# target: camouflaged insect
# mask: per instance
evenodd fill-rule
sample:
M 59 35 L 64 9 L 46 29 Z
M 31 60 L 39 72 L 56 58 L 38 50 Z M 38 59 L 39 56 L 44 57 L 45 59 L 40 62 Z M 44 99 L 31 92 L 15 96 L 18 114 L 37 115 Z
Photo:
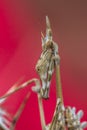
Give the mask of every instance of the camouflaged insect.
M 59 64 L 60 59 L 58 53 L 58 46 L 53 40 L 52 36 L 52 32 L 50 24 L 50 22 L 47 16 L 46 17 L 46 27 L 47 25 L 46 30 L 46 34 L 45 38 L 44 36 L 41 32 L 42 36 L 41 38 L 42 42 L 42 52 L 40 57 L 36 65 L 36 70 L 40 77 L 41 81 L 41 86 L 42 86 L 39 90 L 40 93 L 43 98 L 49 98 L 49 93 L 51 80 L 52 76 L 55 66 L 55 64 Z M 36 89 L 35 91 L 37 91 Z

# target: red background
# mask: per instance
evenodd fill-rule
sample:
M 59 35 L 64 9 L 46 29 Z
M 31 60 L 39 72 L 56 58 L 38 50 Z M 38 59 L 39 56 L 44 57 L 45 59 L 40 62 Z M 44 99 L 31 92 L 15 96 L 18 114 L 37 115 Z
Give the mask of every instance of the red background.
M 87 98 L 87 60 L 86 55 L 87 57 L 87 1 L 77 0 L 65 0 L 67 1 L 61 0 L 62 1 L 54 0 L 50 0 L 52 1 L 46 0 L 37 0 L 39 1 L 31 0 L 4 0 L 0 0 L 0 97 L 21 77 L 25 76 L 25 81 L 34 77 L 38 77 L 35 71 L 35 65 L 41 52 L 41 35 L 40 37 L 41 30 L 45 32 L 45 16 L 48 15 L 50 19 L 53 31 L 54 39 L 59 45 L 59 51 L 61 58 L 61 75 L 62 83 L 64 98 L 65 105 L 76 106 L 77 110 L 83 109 L 85 114 L 82 120 L 87 120 L 87 102 L 86 104 Z M 36 94 L 32 92 L 30 98 L 27 103 L 25 108 L 16 126 L 16 130 L 28 130 L 32 129 L 32 130 L 36 129 L 40 130 L 41 128 L 39 113 L 38 103 Z M 25 96 L 28 91 L 30 91 L 33 84 L 26 88 L 18 92 L 10 97 L 9 98 L 4 105 L 9 112 L 14 114 L 18 108 Z M 51 121 L 56 102 L 55 89 L 55 76 L 54 74 L 51 86 L 51 91 L 50 100 L 44 101 L 44 105 L 46 120 L 47 124 Z

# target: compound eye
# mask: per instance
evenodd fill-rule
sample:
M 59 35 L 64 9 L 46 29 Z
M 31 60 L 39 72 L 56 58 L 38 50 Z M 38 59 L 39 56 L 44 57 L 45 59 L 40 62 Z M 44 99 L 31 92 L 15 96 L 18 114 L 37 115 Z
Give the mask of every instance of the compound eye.
M 40 70 L 38 67 L 37 71 L 39 72 Z
M 39 74 L 40 72 L 40 67 L 37 67 L 36 69 Z

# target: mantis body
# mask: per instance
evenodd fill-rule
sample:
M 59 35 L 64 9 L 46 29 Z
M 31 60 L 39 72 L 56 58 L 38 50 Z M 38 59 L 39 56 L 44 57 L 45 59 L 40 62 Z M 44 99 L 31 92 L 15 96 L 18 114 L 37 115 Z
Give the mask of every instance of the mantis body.
M 17 91 L 26 87 L 33 82 L 35 83 L 35 86 L 31 89 L 37 93 L 38 102 L 39 106 L 40 115 L 42 130 L 82 130 L 87 126 L 87 122 L 82 122 L 81 124 L 80 120 L 83 115 L 83 111 L 81 110 L 77 113 L 76 114 L 75 108 L 67 107 L 64 106 L 63 96 L 62 91 L 60 75 L 60 57 L 58 53 L 58 46 L 53 40 L 52 31 L 49 19 L 46 15 L 46 36 L 43 35 L 43 33 L 41 33 L 42 37 L 41 36 L 42 44 L 42 52 L 38 61 L 37 62 L 36 66 L 36 70 L 40 77 L 40 79 L 36 79 L 36 78 L 29 80 L 22 84 L 17 87 L 18 86 L 13 86 L 7 93 L 0 98 L 1 99 L 5 99 L 12 94 Z M 50 123 L 47 125 L 45 121 L 44 111 L 43 106 L 42 100 L 43 98 L 48 99 L 49 97 L 50 85 L 52 77 L 54 70 L 55 68 L 56 76 L 56 93 L 57 101 L 56 106 L 55 108 L 53 117 L 51 123 Z M 11 125 L 10 130 L 13 130 L 15 125 L 14 123 L 15 121 L 14 119 Z M 17 115 L 20 115 L 21 109 L 20 108 L 20 112 L 17 113 L 15 119 L 17 120 L 19 116 Z M 4 130 L 8 130 L 10 129 L 6 129 Z M 23 108 L 22 106 L 21 108 Z

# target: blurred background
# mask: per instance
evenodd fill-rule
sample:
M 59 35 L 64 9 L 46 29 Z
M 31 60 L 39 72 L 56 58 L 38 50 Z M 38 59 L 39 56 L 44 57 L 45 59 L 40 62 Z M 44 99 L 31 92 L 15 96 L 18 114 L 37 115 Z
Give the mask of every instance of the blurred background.
M 64 101 L 65 105 L 76 106 L 77 110 L 82 109 L 84 110 L 84 115 L 83 120 L 87 120 L 87 56 L 87 1 L 85 0 L 37 0 L 39 1 L 33 0 L 0 0 L 0 97 L 16 82 L 23 76 L 25 81 L 34 77 L 39 78 L 35 70 L 35 65 L 40 55 L 41 51 L 41 30 L 45 35 L 45 16 L 48 15 L 51 22 L 53 33 L 54 39 L 58 44 L 59 48 L 59 52 L 61 59 L 61 80 L 63 89 Z M 16 130 L 28 130 L 32 129 L 32 130 L 36 129 L 41 130 L 41 126 L 40 121 L 38 104 L 37 95 L 30 90 L 33 85 L 32 83 L 29 87 L 25 88 L 9 97 L 7 101 L 3 104 L 6 109 L 10 113 L 14 115 L 18 109 L 22 101 L 27 93 L 31 91 L 31 95 L 26 105 L 24 110 L 19 119 L 16 126 Z M 55 87 L 56 83 L 55 82 L 55 73 L 52 80 L 50 95 L 50 99 L 48 101 L 44 101 L 44 107 L 47 124 L 51 121 L 55 107 L 56 102 Z

